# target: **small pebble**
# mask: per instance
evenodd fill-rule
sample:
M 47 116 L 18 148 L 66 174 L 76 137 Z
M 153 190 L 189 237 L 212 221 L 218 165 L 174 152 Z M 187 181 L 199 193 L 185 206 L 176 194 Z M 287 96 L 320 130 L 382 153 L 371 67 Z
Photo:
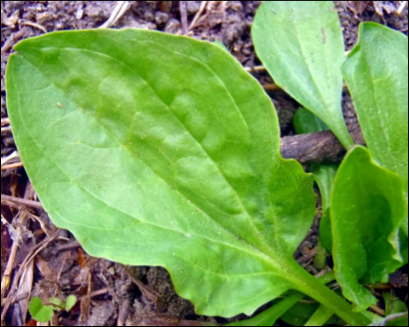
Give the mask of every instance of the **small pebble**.
M 189 15 L 194 14 L 199 10 L 201 1 L 186 1 L 186 10 Z
M 161 12 L 159 11 L 155 13 L 155 21 L 158 26 L 162 26 L 166 24 L 168 22 L 169 18 L 169 17 L 168 13 L 164 12 Z
M 179 21 L 179 20 L 172 18 L 167 23 L 164 30 L 165 32 L 170 33 L 176 34 L 180 29 L 181 31 L 181 25 Z

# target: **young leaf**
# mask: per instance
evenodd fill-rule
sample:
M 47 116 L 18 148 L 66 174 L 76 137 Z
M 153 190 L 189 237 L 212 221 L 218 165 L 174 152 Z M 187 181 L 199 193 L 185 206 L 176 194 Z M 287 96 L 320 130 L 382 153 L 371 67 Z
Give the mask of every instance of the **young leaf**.
M 338 16 L 332 1 L 265 1 L 258 10 L 252 29 L 253 42 L 258 56 L 276 83 L 306 108 L 310 110 L 325 122 L 334 132 L 346 148 L 352 147 L 353 143 L 344 122 L 341 104 L 343 80 L 341 70 L 341 66 L 344 60 L 344 47 L 341 29 Z
M 318 251 L 326 251 L 321 247 L 324 247 L 327 251 L 331 252 L 332 243 L 330 213 L 330 201 L 333 184 L 338 168 L 338 164 L 322 163 L 324 164 L 312 164 L 308 167 L 314 174 L 314 178 L 320 190 L 322 205 L 322 215 L 320 221 L 319 246 L 317 252 L 318 256 L 323 256 Z M 300 108 L 295 112 L 293 120 L 294 126 L 297 133 L 311 133 L 330 129 L 324 122 L 311 112 L 304 108 Z
M 45 208 L 56 225 L 70 230 L 91 255 L 133 265 L 161 265 L 169 270 L 178 293 L 193 302 L 199 314 L 230 316 L 243 312 L 250 314 L 261 305 L 291 288 L 313 293 L 322 287 L 321 300 L 333 294 L 296 264 L 292 255 L 310 227 L 315 211 L 315 196 L 312 189 L 313 180 L 297 162 L 284 160 L 279 156 L 279 133 L 276 114 L 270 100 L 261 87 L 232 56 L 218 46 L 188 38 L 149 31 L 125 29 L 58 32 L 20 42 L 16 47 L 19 54 L 11 56 L 7 69 L 7 103 L 16 143 L 28 174 Z M 337 299 L 343 311 L 351 310 L 341 299 Z M 352 320 L 359 317 L 348 313 Z
M 29 307 L 29 311 L 31 315 L 36 321 L 41 322 L 46 322 L 50 321 L 53 316 L 54 312 L 52 307 L 44 305 L 42 301 L 39 297 L 34 297 L 30 300 Z
M 408 189 L 408 38 L 403 34 L 381 25 L 367 22 L 360 25 L 358 43 L 350 53 L 343 66 L 343 73 L 354 102 L 355 107 L 366 143 L 374 159 L 383 166 L 399 174 L 404 179 L 404 188 L 407 199 Z M 408 216 L 406 207 L 406 220 L 401 224 L 404 231 L 408 237 Z
M 71 310 L 74 306 L 76 304 L 77 300 L 76 296 L 71 294 L 71 295 L 68 296 L 66 300 L 65 309 L 67 312 Z
M 319 239 L 322 246 L 329 252 L 331 252 L 332 246 L 332 242 L 331 221 L 330 217 L 331 195 L 334 182 L 338 168 L 338 164 L 323 164 L 319 167 L 314 170 L 314 176 L 320 190 L 322 201 L 322 214 L 320 222 L 319 233 Z
M 376 298 L 361 284 L 370 283 L 374 284 L 379 281 L 386 282 L 389 274 L 397 270 L 402 264 L 402 258 L 399 252 L 399 234 L 400 226 L 404 217 L 405 203 L 402 180 L 400 176 L 374 163 L 368 150 L 360 145 L 349 152 L 338 170 L 333 189 L 331 203 L 331 218 L 332 226 L 334 269 L 337 275 L 337 280 L 342 288 L 344 296 L 356 304 L 357 310 L 364 310 L 372 304 L 376 303 Z

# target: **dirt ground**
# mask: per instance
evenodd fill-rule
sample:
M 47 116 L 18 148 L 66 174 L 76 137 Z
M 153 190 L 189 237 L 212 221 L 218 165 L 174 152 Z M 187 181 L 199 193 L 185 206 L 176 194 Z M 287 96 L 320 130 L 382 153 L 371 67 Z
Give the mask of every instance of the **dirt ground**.
M 96 28 L 108 22 L 116 6 L 117 1 L 1 1 L 1 187 L 2 201 L 1 205 L 2 223 L 1 231 L 2 325 L 17 326 L 34 323 L 28 312 L 28 297 L 39 296 L 45 299 L 54 296 L 64 299 L 70 294 L 75 294 L 80 300 L 70 312 L 55 315 L 53 325 L 94 326 L 128 325 L 149 326 L 195 326 L 226 323 L 226 319 L 197 316 L 194 312 L 192 304 L 176 295 L 167 272 L 159 267 L 128 267 L 105 260 L 92 258 L 85 254 L 74 238 L 66 231 L 57 230 L 52 224 L 46 213 L 30 201 L 36 198 L 18 157 L 8 120 L 5 94 L 4 73 L 8 58 L 13 51 L 13 45 L 22 39 L 58 30 Z M 132 27 L 156 30 L 177 34 L 185 34 L 198 39 L 222 42 L 244 67 L 251 69 L 261 65 L 255 55 L 250 35 L 250 29 L 256 10 L 262 1 L 123 1 L 125 14 L 117 20 L 110 23 L 112 28 Z M 358 24 L 363 21 L 375 21 L 408 34 L 408 11 L 407 6 L 398 14 L 401 1 L 335 1 L 344 34 L 346 50 L 350 50 L 356 42 Z M 254 74 L 272 98 L 278 112 L 283 136 L 293 133 L 291 120 L 297 104 L 275 87 L 272 80 L 263 70 L 252 70 Z M 318 273 L 311 265 L 317 241 L 317 222 L 295 256 L 311 273 Z M 407 285 L 407 269 L 396 274 L 390 284 L 402 298 L 407 299 L 407 289 L 401 287 Z M 349 94 L 344 94 L 344 113 L 347 121 L 354 121 L 355 117 Z M 22 199 L 20 203 L 6 199 L 3 194 Z M 244 319 L 240 316 L 228 321 Z

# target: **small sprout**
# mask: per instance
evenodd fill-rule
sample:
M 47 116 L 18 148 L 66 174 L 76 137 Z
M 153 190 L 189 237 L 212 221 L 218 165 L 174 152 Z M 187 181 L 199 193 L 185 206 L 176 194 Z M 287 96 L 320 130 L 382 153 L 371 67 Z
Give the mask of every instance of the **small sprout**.
M 68 312 L 69 311 L 73 308 L 77 301 L 77 299 L 75 295 L 69 295 L 66 300 L 65 306 L 65 310 Z
M 52 307 L 50 306 L 44 305 L 43 301 L 38 297 L 33 297 L 30 302 L 29 305 L 29 311 L 31 315 L 36 321 L 41 322 L 46 322 L 50 321 L 52 317 L 54 312 Z
M 29 304 L 29 311 L 31 315 L 36 321 L 41 322 L 49 322 L 52 318 L 55 311 L 59 311 L 64 310 L 68 312 L 73 308 L 77 301 L 76 295 L 68 295 L 66 302 L 56 297 L 50 297 L 49 302 L 45 304 L 39 297 L 33 297 Z

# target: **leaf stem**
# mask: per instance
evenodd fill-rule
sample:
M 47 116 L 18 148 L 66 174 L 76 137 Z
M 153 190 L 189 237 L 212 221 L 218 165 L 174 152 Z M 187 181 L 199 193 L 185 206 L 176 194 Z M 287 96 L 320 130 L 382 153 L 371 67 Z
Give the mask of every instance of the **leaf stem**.
M 291 268 L 291 282 L 293 283 L 297 290 L 311 297 L 332 311 L 349 324 L 355 326 L 366 326 L 373 322 L 362 313 L 354 312 L 351 305 L 343 298 L 331 290 L 316 278 L 310 274 L 294 261 Z

